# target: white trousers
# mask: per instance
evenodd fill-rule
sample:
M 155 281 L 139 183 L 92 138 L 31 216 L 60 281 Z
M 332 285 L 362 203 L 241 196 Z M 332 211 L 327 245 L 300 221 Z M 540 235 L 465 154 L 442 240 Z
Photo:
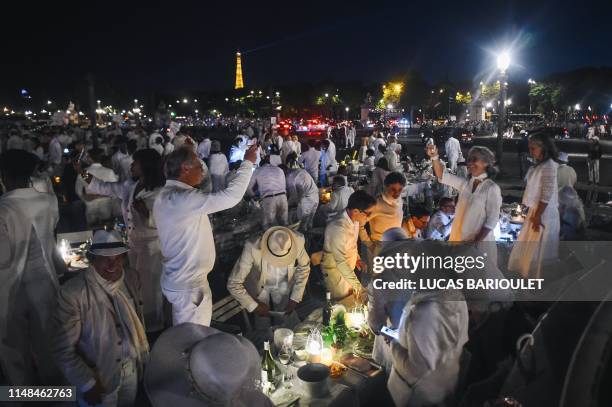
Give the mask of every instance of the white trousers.
M 300 228 L 302 231 L 306 231 L 311 230 L 313 221 L 318 205 L 318 200 L 303 199 L 299 201 L 297 208 L 297 216 L 300 223 Z
M 134 406 L 136 399 L 138 387 L 138 374 L 136 362 L 132 359 L 128 359 L 122 362 L 120 384 L 115 390 L 110 393 L 103 395 L 101 404 L 95 405 L 95 407 L 130 407 Z M 94 405 L 87 404 L 80 393 L 77 395 L 79 407 L 93 407 Z
M 264 230 L 266 230 L 272 226 L 286 226 L 288 223 L 288 206 L 286 194 L 283 194 L 262 199 L 261 204 L 263 215 L 263 220 L 262 225 Z
M 167 300 L 172 304 L 172 317 L 174 326 L 186 322 L 194 323 L 206 326 L 210 326 L 212 318 L 212 295 L 209 285 L 205 286 L 183 291 L 176 291 L 168 290 L 162 287 L 162 291 Z
M 163 258 L 160 247 L 159 239 L 156 237 L 152 239 L 130 239 L 130 250 L 128 254 L 131 267 L 137 271 L 141 285 L 141 290 L 144 309 L 144 313 L 145 327 L 148 333 L 164 329 L 163 298 L 160 282 L 163 269 Z
M 599 183 L 600 176 L 599 165 L 600 160 L 599 159 L 595 160 L 587 159 L 588 173 L 588 178 L 589 182 Z

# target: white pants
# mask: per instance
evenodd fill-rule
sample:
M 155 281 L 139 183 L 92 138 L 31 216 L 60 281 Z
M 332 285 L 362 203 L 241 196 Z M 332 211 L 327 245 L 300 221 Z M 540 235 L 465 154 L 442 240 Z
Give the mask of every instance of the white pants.
M 588 173 L 588 178 L 589 182 L 599 183 L 599 175 L 600 173 L 599 168 L 599 164 L 600 160 L 599 159 L 595 160 L 587 159 Z
M 300 223 L 300 229 L 305 231 L 311 230 L 313 221 L 318 205 L 318 200 L 303 199 L 298 203 L 297 210 L 297 216 Z
M 156 237 L 152 239 L 130 239 L 130 250 L 128 254 L 131 267 L 137 271 L 139 279 L 141 283 L 141 290 L 144 309 L 144 313 L 145 327 L 148 333 L 164 329 L 163 298 L 160 282 L 163 268 L 163 258 L 160 247 L 159 239 Z
M 263 215 L 263 223 L 262 221 L 263 229 L 266 230 L 272 226 L 286 226 L 288 223 L 288 206 L 286 194 L 283 194 L 262 199 L 261 204 Z
M 206 326 L 210 326 L 212 318 L 212 295 L 209 285 L 184 291 L 176 291 L 168 290 L 162 287 L 163 294 L 172 305 L 172 313 L 173 325 L 175 326 L 185 322 L 190 322 Z
M 354 147 L 355 143 L 355 133 L 351 132 L 349 132 L 347 136 L 347 146 L 352 147 L 350 148 Z
M 94 406 L 112 407 L 130 407 L 134 406 L 136 399 L 138 387 L 138 374 L 136 362 L 132 359 L 128 359 L 122 362 L 120 384 L 115 390 L 110 393 L 106 394 L 102 397 L 102 403 Z M 78 394 L 78 404 L 82 407 L 88 407 L 93 406 L 85 402 L 82 394 Z

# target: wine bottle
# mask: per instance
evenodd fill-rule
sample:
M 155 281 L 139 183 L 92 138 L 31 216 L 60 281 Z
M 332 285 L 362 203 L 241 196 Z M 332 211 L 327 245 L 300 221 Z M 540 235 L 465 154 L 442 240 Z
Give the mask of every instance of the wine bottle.
M 322 315 L 323 321 L 323 325 L 325 326 L 329 326 L 332 312 L 331 292 L 326 292 L 326 303 L 323 309 Z
M 275 362 L 271 354 L 270 349 L 270 345 L 268 341 L 264 341 L 264 353 L 262 359 L 262 379 L 263 377 L 263 372 L 266 372 L 267 379 L 270 384 L 273 384 L 275 379 L 279 376 L 280 372 L 278 367 Z

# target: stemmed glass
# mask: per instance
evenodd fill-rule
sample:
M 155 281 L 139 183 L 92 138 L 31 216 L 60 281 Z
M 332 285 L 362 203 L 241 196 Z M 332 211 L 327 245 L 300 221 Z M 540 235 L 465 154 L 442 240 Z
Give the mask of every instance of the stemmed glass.
M 293 357 L 293 349 L 289 344 L 285 343 L 281 348 L 278 354 L 279 361 L 285 366 L 284 370 L 283 381 L 285 388 L 292 388 L 292 377 L 289 366 L 291 364 Z

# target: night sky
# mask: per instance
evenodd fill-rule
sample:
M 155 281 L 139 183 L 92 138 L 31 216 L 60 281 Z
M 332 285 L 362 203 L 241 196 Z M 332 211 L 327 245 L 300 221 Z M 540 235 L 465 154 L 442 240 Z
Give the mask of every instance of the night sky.
M 411 69 L 418 69 L 430 82 L 476 80 L 487 75 L 494 63 L 493 51 L 508 44 L 514 44 L 514 63 L 509 72 L 512 78 L 541 78 L 548 74 L 586 66 L 612 66 L 611 36 L 612 18 L 612 1 L 589 2 L 551 1 L 456 1 L 336 2 L 254 1 L 244 4 L 233 1 L 176 1 L 169 2 L 48 2 L 44 4 L 22 1 L 3 7 L 1 30 L 3 48 L 0 81 L 0 102 L 17 94 L 20 88 L 28 88 L 33 94 L 50 95 L 68 92 L 83 84 L 86 73 L 92 71 L 105 86 L 139 94 L 154 91 L 179 93 L 197 90 L 227 89 L 233 85 L 235 51 L 239 48 L 242 53 L 246 87 L 261 86 L 309 81 L 356 79 L 368 83 L 389 80 Z

